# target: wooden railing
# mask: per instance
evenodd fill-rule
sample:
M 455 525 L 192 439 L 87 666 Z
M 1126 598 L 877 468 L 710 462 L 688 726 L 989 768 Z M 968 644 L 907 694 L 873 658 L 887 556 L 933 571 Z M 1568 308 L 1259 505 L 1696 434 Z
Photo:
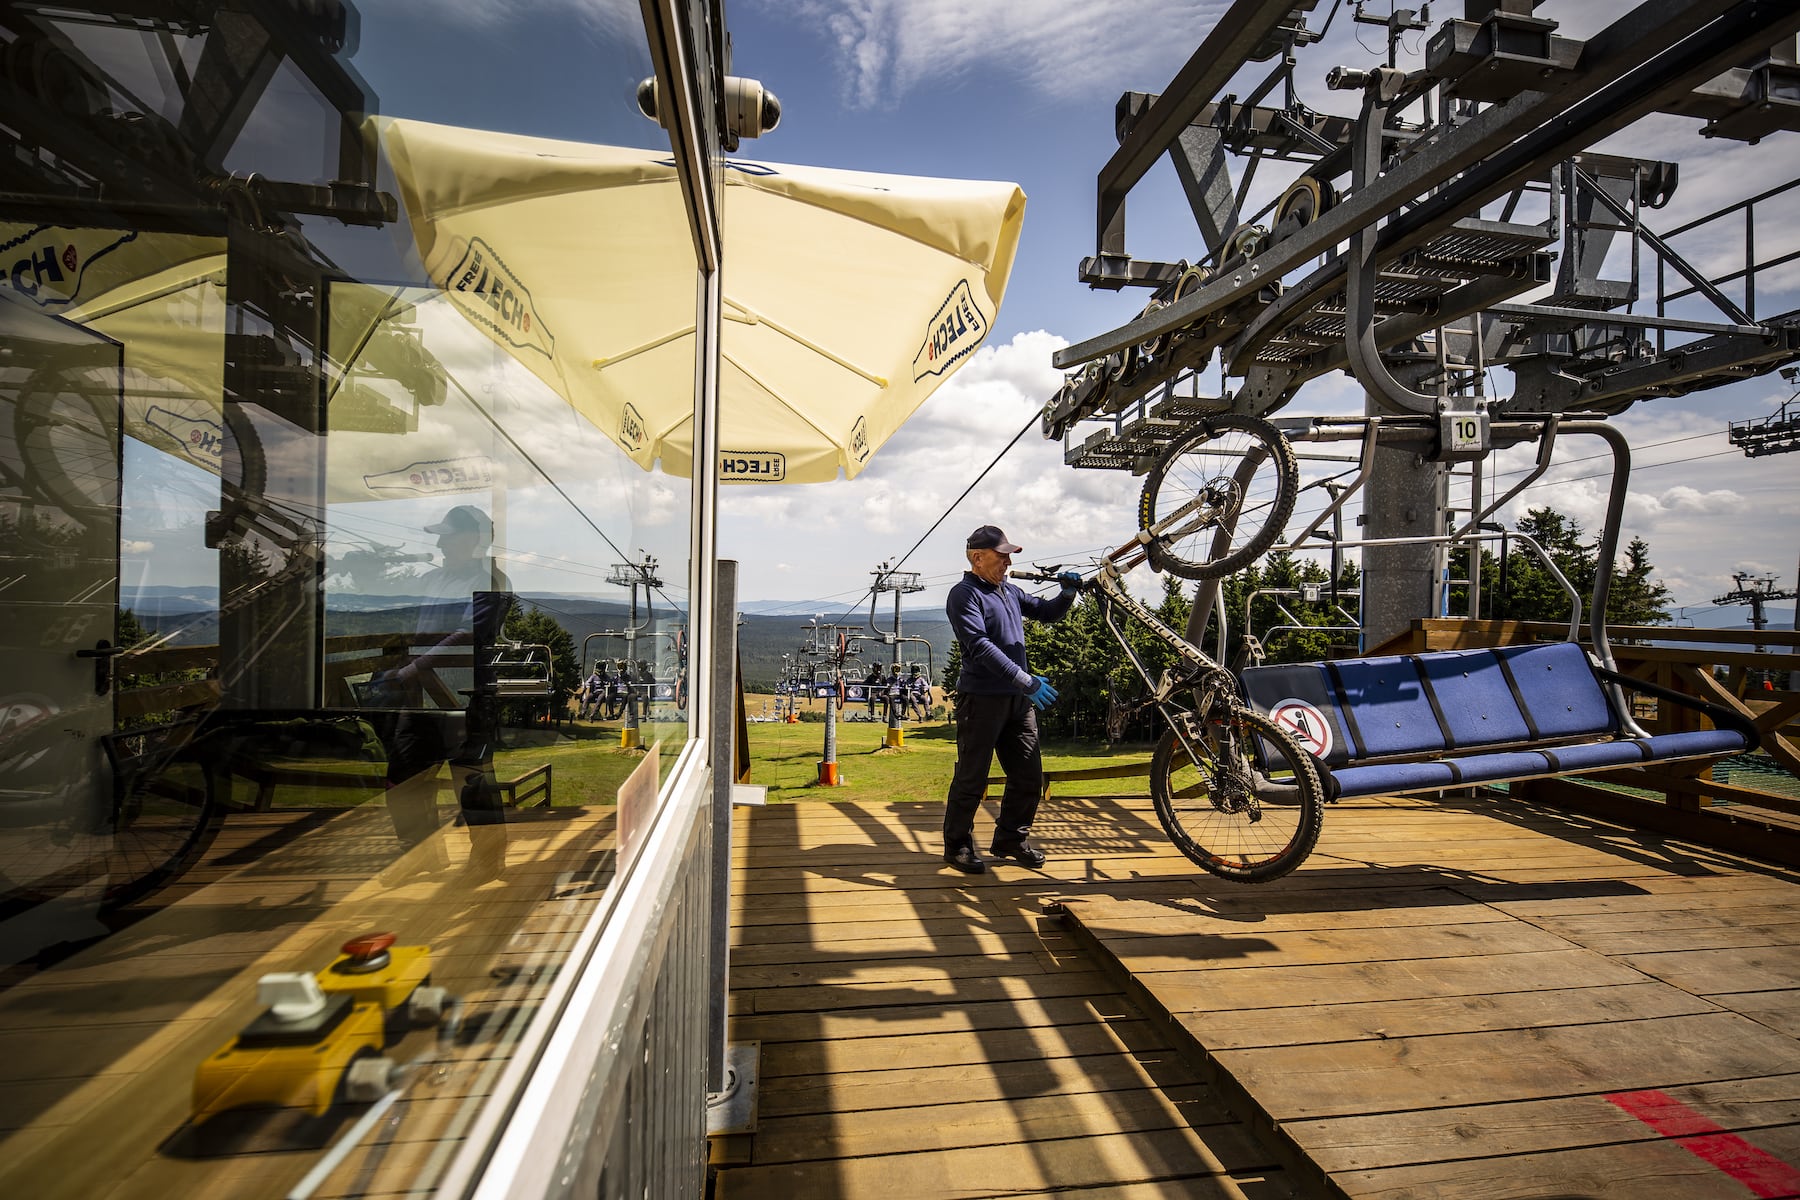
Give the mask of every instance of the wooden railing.
M 216 644 L 163 647 L 125 653 L 116 662 L 116 678 L 204 672 L 201 678 L 118 690 L 116 713 L 120 722 L 130 722 L 150 714 L 201 710 L 216 706 L 221 694 L 218 673 L 220 647 Z M 357 707 L 349 680 L 415 662 L 416 647 L 440 644 L 449 633 L 380 633 L 336 636 L 326 639 L 325 689 L 326 707 Z M 463 700 L 433 670 L 420 671 L 420 685 L 438 708 L 463 708 Z M 441 669 L 473 668 L 472 652 L 432 654 L 431 663 Z

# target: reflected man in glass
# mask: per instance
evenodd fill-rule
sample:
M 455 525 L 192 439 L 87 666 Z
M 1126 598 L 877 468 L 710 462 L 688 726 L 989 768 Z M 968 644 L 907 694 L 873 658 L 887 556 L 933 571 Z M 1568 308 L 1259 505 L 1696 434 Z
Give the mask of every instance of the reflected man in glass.
M 493 780 L 492 751 L 498 736 L 498 701 L 491 663 L 513 598 L 511 585 L 492 553 L 493 526 L 488 514 L 471 505 L 457 505 L 424 531 L 436 535 L 443 563 L 423 576 L 418 587 L 427 600 L 420 608 L 410 661 L 379 679 L 383 706 L 401 708 L 389 746 L 387 803 L 397 836 L 408 849 L 429 842 L 420 870 L 448 865 L 441 841 L 432 838 L 438 827 L 437 798 L 439 766 L 448 763 L 472 841 L 470 872 L 484 880 L 497 876 L 504 865 L 504 830 L 498 792 Z

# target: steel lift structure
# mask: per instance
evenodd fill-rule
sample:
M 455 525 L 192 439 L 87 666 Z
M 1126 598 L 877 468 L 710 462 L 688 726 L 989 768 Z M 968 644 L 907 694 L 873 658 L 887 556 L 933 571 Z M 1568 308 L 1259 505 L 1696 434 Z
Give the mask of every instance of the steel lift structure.
M 1353 115 L 1316 111 L 1300 98 L 1298 64 L 1341 14 L 1341 0 L 1314 30 L 1320 0 L 1236 0 L 1162 94 L 1125 93 L 1115 110 L 1120 147 L 1096 178 L 1097 250 L 1080 264 L 1080 279 L 1094 289 L 1145 288 L 1151 297 L 1131 321 L 1058 352 L 1054 364 L 1070 373 L 1043 411 L 1044 436 L 1062 441 L 1069 466 L 1147 472 L 1166 448 L 1212 414 L 1273 415 L 1309 381 L 1343 369 L 1366 389 L 1370 416 L 1438 417 L 1442 432 L 1434 445 L 1407 449 L 1436 471 L 1440 534 L 1443 465 L 1485 458 L 1489 419 L 1615 415 L 1639 400 L 1720 387 L 1800 360 L 1800 311 L 1758 311 L 1757 283 L 1800 252 L 1758 251 L 1757 218 L 1791 213 L 1800 177 L 1660 233 L 1646 217 L 1671 200 L 1681 164 L 1593 152 L 1595 143 L 1659 112 L 1699 119 L 1699 135 L 1747 142 L 1800 129 L 1799 7 L 1741 0 L 1647 0 L 1586 40 L 1559 34 L 1555 0 L 1465 0 L 1461 14 L 1430 29 L 1423 14 L 1400 8 L 1377 18 L 1356 2 L 1349 19 L 1386 26 L 1387 61 L 1367 66 L 1320 63 L 1328 87 L 1360 101 Z M 1126 197 L 1165 154 L 1182 185 L 1201 234 L 1192 261 L 1145 261 L 1126 249 Z M 1253 181 L 1265 163 L 1293 179 L 1262 211 L 1245 212 Z M 1266 76 L 1242 99 L 1223 89 L 1251 63 L 1270 63 Z M 1395 67 L 1402 33 L 1424 37 L 1421 67 Z M 1489 396 L 1488 373 L 1502 367 L 1514 375 L 1510 396 Z M 1719 241 L 1743 247 L 1735 269 L 1717 269 Z M 1202 388 L 1202 375 L 1214 369 L 1235 387 Z

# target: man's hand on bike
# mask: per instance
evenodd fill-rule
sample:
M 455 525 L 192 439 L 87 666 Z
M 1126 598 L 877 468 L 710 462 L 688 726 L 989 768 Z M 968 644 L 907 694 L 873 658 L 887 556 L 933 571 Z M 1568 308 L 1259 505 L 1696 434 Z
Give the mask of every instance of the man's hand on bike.
M 1032 691 L 1028 693 L 1027 697 L 1036 709 L 1041 710 L 1046 709 L 1058 699 L 1058 692 L 1050 683 L 1047 678 L 1040 676 L 1034 676 L 1035 686 Z
M 1073 570 L 1063 570 L 1057 567 L 1012 570 L 1008 573 L 1011 578 L 1019 581 L 1037 583 L 1056 582 L 1064 592 L 1081 590 L 1086 581 L 1081 572 Z

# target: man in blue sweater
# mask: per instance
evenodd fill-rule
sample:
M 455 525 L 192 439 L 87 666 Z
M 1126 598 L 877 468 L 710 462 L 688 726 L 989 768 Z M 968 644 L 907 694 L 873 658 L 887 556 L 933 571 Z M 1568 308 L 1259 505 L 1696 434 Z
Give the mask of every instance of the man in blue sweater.
M 1049 599 L 1029 595 L 1005 578 L 1013 555 L 1019 551 L 996 526 L 983 525 L 970 534 L 965 545 L 970 568 L 948 594 L 947 616 L 961 647 L 961 671 L 956 690 L 957 761 L 947 797 L 944 824 L 945 861 L 964 873 L 982 873 L 987 867 L 974 844 L 974 824 L 992 760 L 997 756 L 1007 781 L 989 854 L 1036 868 L 1045 863 L 1046 855 L 1027 839 L 1042 795 L 1042 768 L 1036 712 L 1054 702 L 1057 693 L 1047 680 L 1028 671 L 1023 622 L 1026 617 L 1053 622 L 1062 618 L 1074 602 L 1080 576 L 1072 572 L 1059 576 L 1061 594 Z

